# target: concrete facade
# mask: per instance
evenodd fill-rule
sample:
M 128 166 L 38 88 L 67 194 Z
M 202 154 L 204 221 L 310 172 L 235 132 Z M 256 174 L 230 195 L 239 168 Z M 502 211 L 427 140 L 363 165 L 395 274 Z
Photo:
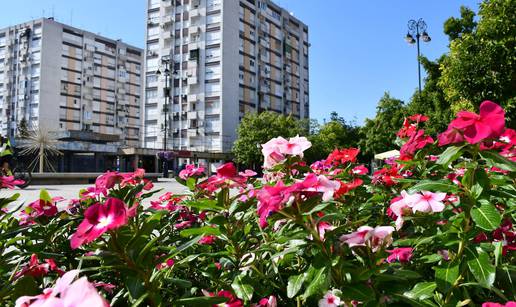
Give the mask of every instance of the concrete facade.
M 167 118 L 167 149 L 203 152 L 230 152 L 235 139 L 238 123 L 246 113 L 269 110 L 284 114 L 289 114 L 300 119 L 309 117 L 308 27 L 290 13 L 268 0 L 147 0 L 147 20 L 145 66 L 145 93 L 143 118 L 144 124 L 143 147 L 148 148 L 162 149 L 165 117 L 164 106 L 164 87 L 171 88 Z M 157 76 L 156 71 L 163 71 L 169 67 L 171 79 L 167 87 L 163 74 Z

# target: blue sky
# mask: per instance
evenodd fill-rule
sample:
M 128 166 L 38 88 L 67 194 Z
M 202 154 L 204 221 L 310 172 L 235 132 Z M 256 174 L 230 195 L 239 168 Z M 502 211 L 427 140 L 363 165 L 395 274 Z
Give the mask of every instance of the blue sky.
M 442 31 L 444 21 L 451 16 L 458 16 L 460 6 L 465 5 L 477 11 L 479 0 L 435 0 L 431 1 L 383 0 L 276 0 L 276 3 L 285 7 L 309 26 L 311 47 L 310 54 L 311 117 L 320 120 L 328 118 L 331 111 L 336 111 L 348 120 L 356 119 L 361 124 L 364 118 L 374 116 L 376 104 L 385 91 L 389 91 L 393 96 L 407 101 L 417 87 L 417 71 L 416 48 L 407 44 L 404 40 L 409 19 L 423 18 L 428 25 L 428 31 L 432 39 L 430 43 L 422 45 L 422 53 L 434 60 L 447 50 L 448 42 Z M 144 47 L 145 13 L 145 0 L 0 0 L 0 28 L 34 18 L 54 16 L 59 21 L 113 38 L 120 38 L 129 43 Z

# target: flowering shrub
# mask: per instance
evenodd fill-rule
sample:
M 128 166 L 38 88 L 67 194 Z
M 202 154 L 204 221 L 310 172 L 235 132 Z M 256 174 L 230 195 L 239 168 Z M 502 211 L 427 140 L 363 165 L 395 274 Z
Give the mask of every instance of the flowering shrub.
M 367 168 L 357 162 L 358 149 L 337 149 L 325 160 L 308 165 L 303 160 L 303 151 L 311 146 L 305 137 L 275 138 L 262 146 L 265 158 L 264 175 L 260 180 L 251 169 L 239 173 L 233 162 L 222 165 L 213 176 L 206 178 L 202 167 L 188 165 L 176 179 L 190 191 L 182 195 L 167 193 L 157 195 L 141 170 L 128 174 L 109 172 L 99 177 L 94 186 L 83 190 L 66 205 L 43 190 L 40 198 L 20 211 L 15 208 L 2 211 L 0 218 L 0 301 L 21 306 L 104 306 L 108 304 L 123 306 L 211 306 L 366 306 L 381 305 L 404 306 L 514 306 L 514 291 L 516 236 L 514 225 L 515 208 L 516 132 L 505 128 L 503 109 L 491 102 L 483 102 L 479 115 L 462 111 L 444 133 L 434 138 L 424 133 L 425 116 L 415 115 L 407 119 L 398 134 L 401 156 L 369 176 Z M 2 209 L 16 199 L 17 195 L 0 201 Z M 12 187 L 12 179 L 4 179 L 2 187 Z

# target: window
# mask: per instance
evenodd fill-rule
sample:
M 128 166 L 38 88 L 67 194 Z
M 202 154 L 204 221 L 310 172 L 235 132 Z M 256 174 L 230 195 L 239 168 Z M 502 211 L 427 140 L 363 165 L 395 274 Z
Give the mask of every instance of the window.
M 157 89 L 147 89 L 146 92 L 146 98 L 149 99 L 156 98 L 157 96 Z
M 146 79 L 146 83 L 148 84 L 153 83 L 158 81 L 158 76 L 156 75 L 147 75 Z

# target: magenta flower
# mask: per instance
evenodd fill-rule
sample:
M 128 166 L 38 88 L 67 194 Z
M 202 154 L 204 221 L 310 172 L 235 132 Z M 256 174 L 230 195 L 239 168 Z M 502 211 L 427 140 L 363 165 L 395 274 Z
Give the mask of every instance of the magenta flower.
M 433 143 L 434 141 L 431 136 L 427 136 L 423 133 L 426 131 L 422 130 L 419 130 L 415 133 L 411 135 L 407 142 L 401 147 L 400 152 L 401 156 L 404 157 L 409 157 L 409 158 L 413 156 L 417 150 L 419 150 L 423 148 L 427 145 Z
M 480 114 L 473 113 L 468 111 L 462 111 L 457 114 L 457 118 L 450 123 L 447 130 L 443 134 L 439 135 L 439 146 L 456 143 L 464 140 L 471 144 L 475 144 L 488 139 L 497 139 L 504 132 L 505 126 L 505 112 L 500 106 L 493 102 L 489 101 L 484 101 L 480 106 Z
M 350 234 L 340 236 L 340 239 L 342 242 L 348 244 L 349 247 L 360 246 L 369 246 L 374 253 L 383 246 L 389 246 L 392 242 L 392 232 L 395 230 L 394 227 L 388 226 L 378 226 L 374 228 L 367 226 L 362 226 L 357 229 L 357 231 Z
M 16 307 L 27 307 L 31 306 L 36 307 L 52 306 L 61 307 L 89 307 L 93 306 L 104 307 L 109 307 L 108 302 L 98 293 L 93 285 L 84 277 L 74 281 L 80 270 L 73 270 L 66 273 L 56 281 L 54 288 L 48 288 L 44 290 L 42 294 L 35 296 L 22 296 L 16 300 Z
M 210 245 L 216 242 L 217 237 L 213 235 L 205 235 L 207 236 L 203 236 L 198 242 L 199 244 L 204 245 Z
M 267 222 L 267 218 L 273 213 L 281 210 L 286 202 L 287 203 L 292 195 L 292 188 L 284 185 L 282 181 L 280 181 L 274 186 L 264 186 L 261 190 L 257 192 L 258 206 L 257 212 L 260 217 L 260 227 L 264 228 L 268 225 Z
M 277 307 L 277 300 L 275 296 L 271 295 L 271 296 L 263 298 L 262 298 L 256 306 L 257 307 Z
M 490 302 L 486 302 L 482 304 L 482 307 L 516 307 L 516 302 L 514 301 L 509 301 L 504 304 Z
M 159 270 L 160 270 L 171 267 L 175 264 L 174 260 L 172 258 L 165 260 L 166 261 L 160 263 L 156 265 L 156 269 Z
M 14 189 L 17 185 L 20 185 L 24 183 L 24 181 L 15 179 L 14 176 L 0 176 L 0 188 Z
M 359 175 L 365 175 L 369 173 L 369 171 L 364 165 L 360 165 L 355 167 L 354 167 L 351 172 L 352 174 Z
M 403 247 L 401 248 L 396 248 L 392 250 L 386 250 L 390 255 L 388 256 L 386 261 L 389 263 L 396 262 L 394 261 L 399 261 L 400 263 L 404 263 L 409 262 L 413 255 L 413 249 L 409 247 Z
M 193 164 L 188 164 L 184 169 L 179 172 L 179 177 L 184 180 L 186 180 L 190 177 L 199 177 L 204 175 L 205 168 L 200 166 L 198 167 L 197 167 Z
M 84 213 L 85 218 L 78 227 L 77 231 L 71 236 L 71 247 L 74 249 L 80 246 L 91 242 L 107 231 L 115 229 L 124 225 L 127 223 L 128 215 L 128 210 L 125 204 L 120 200 L 116 198 L 108 198 L 104 204 L 100 204 L 98 203 L 91 206 Z

